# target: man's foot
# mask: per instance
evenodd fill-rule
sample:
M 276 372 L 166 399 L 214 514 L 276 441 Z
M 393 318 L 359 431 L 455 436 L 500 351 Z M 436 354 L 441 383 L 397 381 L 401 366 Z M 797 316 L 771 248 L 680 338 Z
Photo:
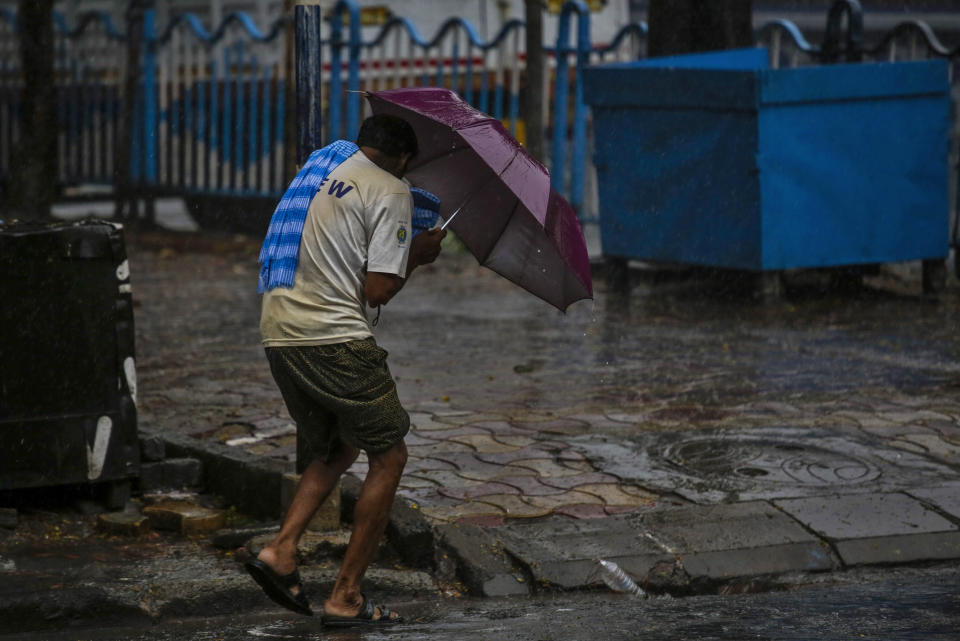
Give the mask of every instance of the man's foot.
M 374 605 L 372 601 L 368 600 L 365 595 L 361 595 L 363 600 L 358 611 L 341 610 L 328 601 L 325 605 L 321 619 L 322 625 L 334 627 L 342 627 L 358 625 L 375 626 L 391 625 L 403 622 L 403 617 L 382 605 Z
M 299 573 L 295 568 L 289 572 L 282 574 L 265 560 L 274 557 L 271 553 L 264 549 L 257 558 L 244 563 L 245 568 L 264 591 L 269 598 L 279 605 L 298 613 L 309 616 L 313 614 L 303 588 Z

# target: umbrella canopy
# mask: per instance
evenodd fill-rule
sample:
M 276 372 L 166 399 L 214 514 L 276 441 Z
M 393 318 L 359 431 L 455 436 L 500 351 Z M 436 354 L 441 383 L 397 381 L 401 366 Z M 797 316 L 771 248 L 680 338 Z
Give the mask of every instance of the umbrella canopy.
M 587 252 L 582 230 L 573 210 L 564 198 L 550 188 L 550 177 L 545 167 L 525 151 L 497 120 L 473 108 L 454 92 L 444 88 L 416 87 L 381 91 L 366 94 L 373 112 L 396 115 L 408 121 L 416 131 L 420 151 L 409 165 L 406 176 L 411 182 L 436 194 L 441 200 L 440 214 L 479 262 L 563 311 L 574 301 L 592 297 L 592 285 Z

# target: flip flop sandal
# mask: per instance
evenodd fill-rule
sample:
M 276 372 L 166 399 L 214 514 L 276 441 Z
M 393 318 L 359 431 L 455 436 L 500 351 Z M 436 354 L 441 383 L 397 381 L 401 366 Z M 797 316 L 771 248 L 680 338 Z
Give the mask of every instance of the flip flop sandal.
M 392 611 L 382 605 L 375 605 L 363 595 L 363 603 L 357 615 L 353 616 L 341 616 L 322 614 L 321 619 L 322 625 L 332 627 L 363 626 L 384 626 L 402 623 L 404 619 L 400 616 L 391 618 Z M 375 618 L 376 608 L 380 609 L 381 617 Z
M 309 616 L 313 615 L 306 596 L 298 570 L 286 575 L 280 575 L 268 565 L 258 559 L 251 559 L 244 564 L 245 569 L 260 586 L 271 600 L 280 605 L 297 613 Z M 293 587 L 298 587 L 299 591 L 295 595 L 289 590 Z

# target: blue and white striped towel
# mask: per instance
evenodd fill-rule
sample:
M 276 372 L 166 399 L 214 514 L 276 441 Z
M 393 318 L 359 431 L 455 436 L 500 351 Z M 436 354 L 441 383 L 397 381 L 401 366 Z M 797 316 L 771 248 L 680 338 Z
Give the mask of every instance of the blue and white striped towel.
M 335 168 L 359 149 L 357 145 L 350 141 L 338 140 L 312 153 L 284 194 L 273 213 L 259 257 L 260 269 L 258 281 L 258 292 L 263 293 L 277 287 L 292 288 L 298 261 L 300 242 L 309 206 L 321 183 Z
M 440 200 L 433 194 L 423 189 L 412 186 L 410 190 L 413 198 L 413 213 L 412 217 L 413 235 L 414 237 L 422 231 L 432 228 L 437 222 L 440 206 Z

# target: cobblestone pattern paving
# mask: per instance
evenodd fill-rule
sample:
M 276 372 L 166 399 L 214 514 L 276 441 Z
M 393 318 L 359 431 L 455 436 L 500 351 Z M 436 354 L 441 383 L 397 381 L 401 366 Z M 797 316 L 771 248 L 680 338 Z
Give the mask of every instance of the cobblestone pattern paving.
M 581 519 L 652 508 L 664 499 L 592 466 L 568 445 L 568 438 L 589 433 L 617 434 L 785 424 L 847 430 L 878 437 L 899 448 L 960 466 L 960 296 L 954 280 L 938 304 L 924 301 L 910 285 L 892 279 L 852 296 L 827 293 L 795 297 L 766 306 L 705 292 L 671 289 L 635 292 L 629 302 L 606 296 L 600 284 L 596 303 L 580 303 L 563 316 L 461 255 L 443 256 L 436 265 L 420 270 L 392 304 L 384 308 L 377 339 L 391 352 L 390 363 L 414 427 L 407 439 L 410 458 L 400 491 L 434 521 L 491 524 L 555 514 Z M 232 445 L 259 455 L 293 462 L 296 452 L 295 431 L 272 381 L 259 342 L 256 279 L 257 240 L 241 237 L 137 235 L 129 238 L 136 315 L 140 423 Z M 367 464 L 361 458 L 350 471 L 362 476 Z

